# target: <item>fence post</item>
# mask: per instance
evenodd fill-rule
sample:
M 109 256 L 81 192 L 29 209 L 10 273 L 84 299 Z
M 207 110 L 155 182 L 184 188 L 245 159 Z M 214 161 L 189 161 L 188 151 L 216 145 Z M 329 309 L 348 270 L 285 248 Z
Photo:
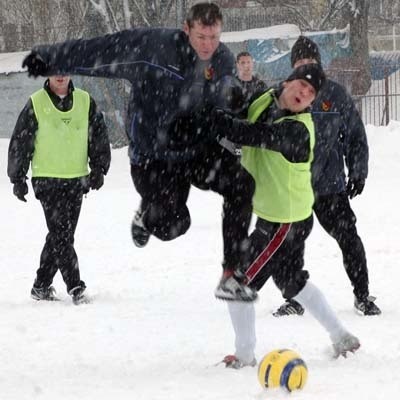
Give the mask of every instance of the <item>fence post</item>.
M 384 125 L 388 125 L 389 123 L 390 117 L 389 108 L 390 110 L 389 103 L 389 81 L 388 70 L 389 69 L 385 68 L 384 88 L 385 92 L 385 104 L 386 120 L 385 118 L 386 124 Z

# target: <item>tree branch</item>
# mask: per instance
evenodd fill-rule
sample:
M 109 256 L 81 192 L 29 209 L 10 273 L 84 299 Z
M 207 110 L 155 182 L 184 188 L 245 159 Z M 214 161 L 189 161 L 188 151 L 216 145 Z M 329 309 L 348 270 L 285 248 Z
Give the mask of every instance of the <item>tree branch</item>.
M 112 7 L 109 1 L 110 0 L 105 0 L 106 4 L 107 7 L 108 5 L 108 9 L 114 23 L 115 29 L 117 31 L 121 30 L 120 29 L 118 22 L 116 18 Z
M 137 8 L 139 12 L 141 17 L 146 24 L 146 25 L 150 27 L 151 25 L 147 18 L 146 19 L 146 15 L 144 14 L 142 9 L 136 0 L 133 0 L 133 1 Z

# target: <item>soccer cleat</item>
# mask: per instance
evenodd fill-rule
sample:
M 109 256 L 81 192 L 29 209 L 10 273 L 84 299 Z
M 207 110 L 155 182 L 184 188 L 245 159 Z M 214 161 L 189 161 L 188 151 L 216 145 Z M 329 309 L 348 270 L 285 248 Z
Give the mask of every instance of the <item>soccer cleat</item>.
M 367 298 L 363 299 L 359 299 L 355 298 L 354 305 L 355 308 L 357 312 L 361 314 L 367 316 L 378 315 L 382 314 L 380 308 L 373 302 L 377 299 L 376 298 L 372 296 L 368 296 Z
M 143 214 L 139 209 L 135 214 L 131 226 L 131 231 L 132 239 L 135 245 L 140 248 L 145 247 L 148 242 L 150 237 L 150 233 L 145 229 L 143 222 Z
M 273 311 L 273 316 L 278 317 L 286 316 L 291 315 L 300 315 L 300 316 L 304 314 L 304 309 L 301 304 L 296 301 L 292 299 L 289 299 L 283 304 L 274 312 Z
M 215 297 L 222 300 L 228 301 L 232 301 L 251 302 L 256 300 L 258 295 L 257 291 L 247 286 L 245 282 L 246 278 L 244 274 L 238 270 L 234 271 L 230 270 L 225 270 L 221 279 L 215 291 Z
M 31 298 L 38 301 L 42 300 L 49 301 L 57 301 L 60 299 L 56 296 L 56 292 L 53 286 L 50 286 L 46 288 L 37 287 L 33 286 L 31 290 Z
M 226 355 L 222 361 L 222 363 L 224 363 L 226 368 L 239 369 L 240 369 L 247 366 L 253 367 L 257 365 L 257 362 L 255 358 L 249 363 L 246 363 L 237 358 L 235 355 Z
M 76 287 L 70 290 L 69 292 L 70 296 L 71 294 L 72 300 L 75 305 L 86 304 L 90 303 L 90 299 L 84 294 L 84 292 L 86 288 L 82 286 L 76 286 Z
M 349 333 L 346 333 L 338 342 L 334 343 L 333 344 L 334 353 L 334 357 L 337 358 L 341 355 L 346 358 L 348 352 L 352 352 L 353 353 L 358 349 L 360 348 L 360 342 L 358 338 Z

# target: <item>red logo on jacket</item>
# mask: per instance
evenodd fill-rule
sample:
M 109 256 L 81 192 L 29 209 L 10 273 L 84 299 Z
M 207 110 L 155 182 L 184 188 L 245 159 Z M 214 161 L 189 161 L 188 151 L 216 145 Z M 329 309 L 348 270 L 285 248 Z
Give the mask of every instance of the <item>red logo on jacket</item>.
M 330 110 L 332 106 L 332 103 L 328 100 L 324 100 L 321 105 L 322 110 L 326 112 Z
M 206 67 L 204 71 L 205 79 L 207 80 L 211 80 L 213 78 L 214 74 L 214 69 L 211 67 Z

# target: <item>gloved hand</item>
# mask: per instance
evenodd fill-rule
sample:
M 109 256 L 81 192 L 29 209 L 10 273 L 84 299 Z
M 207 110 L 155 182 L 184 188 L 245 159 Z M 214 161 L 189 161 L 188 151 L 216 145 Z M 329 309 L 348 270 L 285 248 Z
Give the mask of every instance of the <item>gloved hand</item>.
M 104 175 L 101 171 L 97 170 L 92 170 L 89 175 L 89 185 L 92 190 L 98 190 L 103 186 L 104 182 Z
M 39 76 L 45 76 L 48 71 L 48 67 L 47 65 L 39 54 L 34 51 L 31 51 L 31 53 L 27 55 L 24 59 L 22 63 L 22 67 L 28 69 L 28 76 L 38 77 Z
M 233 123 L 233 118 L 230 114 L 223 110 L 218 108 L 213 108 L 210 112 L 210 118 L 212 122 L 211 127 L 211 133 L 213 137 L 217 138 L 224 137 L 224 133 L 229 131 L 232 127 Z
M 26 182 L 27 181 L 21 181 L 23 182 L 14 183 L 13 190 L 13 194 L 20 200 L 24 202 L 27 202 L 25 196 L 28 192 L 28 186 Z
M 361 194 L 364 188 L 365 184 L 365 180 L 361 179 L 356 179 L 350 178 L 348 181 L 346 189 L 348 195 L 350 199 L 352 199 L 356 196 Z

